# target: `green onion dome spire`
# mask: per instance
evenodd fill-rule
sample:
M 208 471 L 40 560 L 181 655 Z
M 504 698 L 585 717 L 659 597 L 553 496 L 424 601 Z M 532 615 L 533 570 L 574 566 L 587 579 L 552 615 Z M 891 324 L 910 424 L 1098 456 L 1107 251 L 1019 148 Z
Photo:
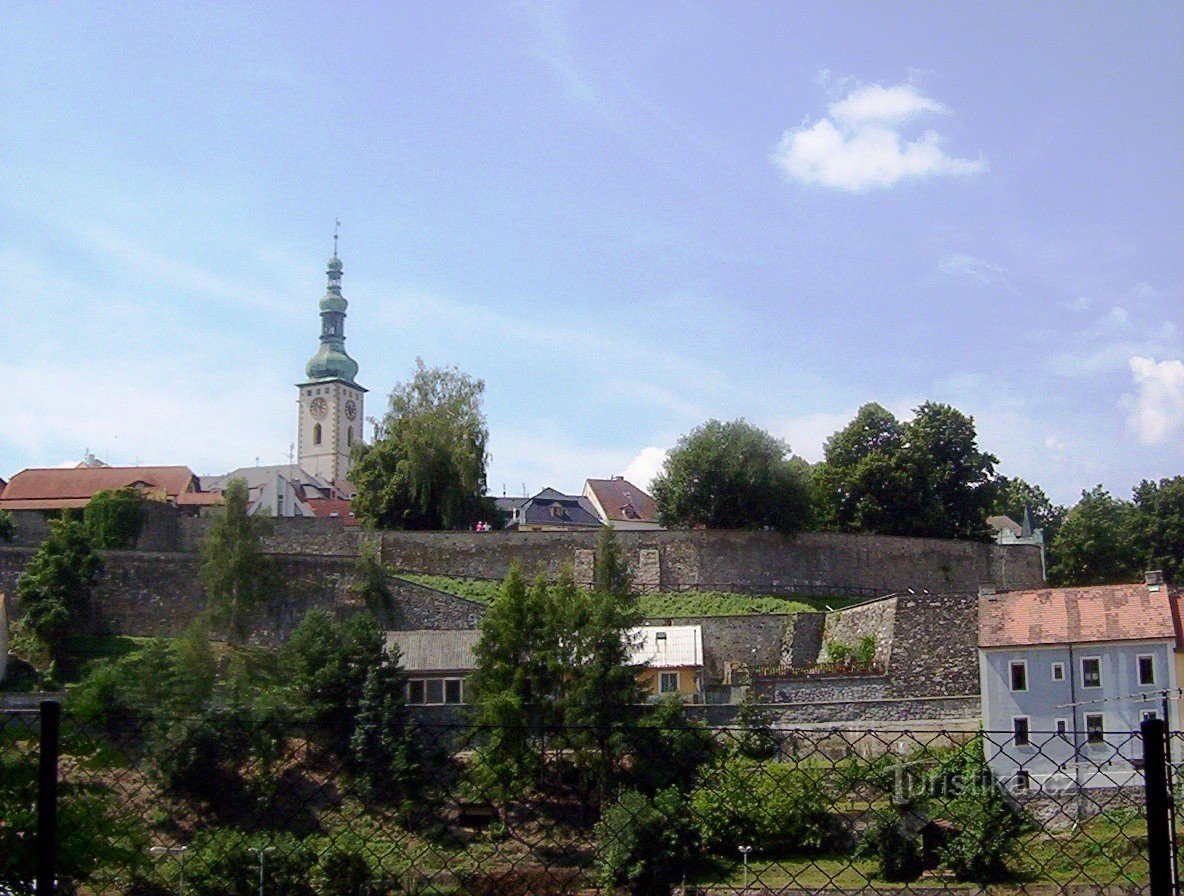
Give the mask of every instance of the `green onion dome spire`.
M 328 283 L 327 290 L 319 304 L 322 323 L 319 349 L 306 365 L 306 372 L 310 380 L 339 379 L 352 383 L 358 372 L 358 364 L 345 351 L 344 321 L 348 304 L 341 292 L 342 264 L 337 255 L 335 233 L 334 238 L 334 255 L 328 260 L 327 271 Z

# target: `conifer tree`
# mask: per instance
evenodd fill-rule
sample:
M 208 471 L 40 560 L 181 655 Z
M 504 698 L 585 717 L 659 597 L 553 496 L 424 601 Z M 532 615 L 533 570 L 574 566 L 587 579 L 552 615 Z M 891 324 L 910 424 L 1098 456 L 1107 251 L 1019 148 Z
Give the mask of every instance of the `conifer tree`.
M 203 544 L 200 578 L 208 600 L 208 608 L 211 618 L 226 629 L 229 639 L 241 643 L 245 635 L 247 614 L 267 597 L 273 585 L 273 570 L 270 560 L 263 551 L 262 538 L 267 526 L 266 521 L 249 515 L 247 485 L 242 479 L 231 480 L 223 495 L 225 503 L 224 511 L 214 522 Z

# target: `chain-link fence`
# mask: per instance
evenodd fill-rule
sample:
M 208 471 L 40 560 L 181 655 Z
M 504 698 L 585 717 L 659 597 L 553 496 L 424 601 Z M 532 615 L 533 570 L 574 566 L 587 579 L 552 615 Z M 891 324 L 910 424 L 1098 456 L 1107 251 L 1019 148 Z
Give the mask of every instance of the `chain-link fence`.
M 633 723 L 606 728 L 489 727 L 409 713 L 394 724 L 302 725 L 257 705 L 178 719 L 124 706 L 61 719 L 58 757 L 42 755 L 54 738 L 34 712 L 0 715 L 0 894 L 29 893 L 50 860 L 60 893 L 341 896 L 349 894 L 724 894 L 956 893 L 1111 894 L 1152 893 L 1149 854 L 1171 835 L 1149 818 L 1144 784 L 1168 767 L 1146 768 L 1140 732 L 1108 733 L 1076 745 L 1061 732 L 1006 734 L 928 731 L 774 729 L 757 716 L 731 728 L 706 728 L 669 706 L 643 710 Z M 56 780 L 56 834 L 38 831 L 38 791 Z M 1175 735 L 1167 741 L 1169 758 L 1184 755 L 1184 744 Z

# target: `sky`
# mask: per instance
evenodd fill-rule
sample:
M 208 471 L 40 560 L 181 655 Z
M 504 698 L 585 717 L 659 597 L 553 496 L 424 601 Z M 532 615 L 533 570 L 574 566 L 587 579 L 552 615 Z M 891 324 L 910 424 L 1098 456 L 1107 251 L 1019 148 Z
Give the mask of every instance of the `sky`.
M 1099 483 L 1124 498 L 1140 479 L 1184 474 L 1184 11 L 1177 3 L 458 3 L 186 4 L 8 3 L 0 50 L 0 475 L 80 459 L 88 449 L 113 464 L 186 464 L 201 474 L 287 460 L 296 425 L 296 386 L 319 335 L 317 309 L 338 218 L 349 350 L 369 391 L 366 415 L 381 416 L 390 388 L 414 375 L 416 357 L 483 379 L 490 438 L 490 492 L 580 491 L 584 479 L 624 473 L 644 486 L 678 438 L 709 418 L 742 418 L 771 431 L 811 462 L 864 402 L 877 401 L 904 419 L 924 400 L 948 402 L 975 418 L 981 447 L 999 457 L 999 472 L 1036 482 L 1061 504 Z

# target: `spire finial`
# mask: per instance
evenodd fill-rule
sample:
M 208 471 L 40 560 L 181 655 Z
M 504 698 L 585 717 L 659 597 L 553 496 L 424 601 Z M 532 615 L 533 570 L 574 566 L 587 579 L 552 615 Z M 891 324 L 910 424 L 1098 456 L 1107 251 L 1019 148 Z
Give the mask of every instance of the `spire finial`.
M 341 224 L 340 219 L 335 219 L 335 225 L 333 237 L 333 241 L 334 245 L 333 250 L 333 258 L 338 258 L 338 231 Z

